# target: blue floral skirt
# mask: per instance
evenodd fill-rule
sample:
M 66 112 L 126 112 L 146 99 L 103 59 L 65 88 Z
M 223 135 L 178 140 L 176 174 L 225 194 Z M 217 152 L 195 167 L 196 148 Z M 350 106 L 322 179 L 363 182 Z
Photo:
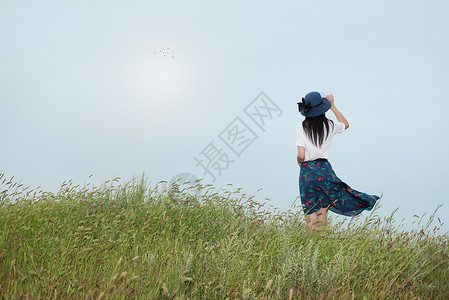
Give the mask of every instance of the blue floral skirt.
M 300 193 L 301 201 L 304 207 L 305 214 L 311 214 L 317 211 L 321 208 L 326 208 L 335 213 L 347 216 L 354 216 L 359 214 L 365 210 L 371 210 L 374 206 L 379 197 L 374 195 L 370 195 L 355 190 L 339 179 L 336 175 L 330 163 L 325 158 L 312 161 L 307 161 L 301 164 L 299 179 Z

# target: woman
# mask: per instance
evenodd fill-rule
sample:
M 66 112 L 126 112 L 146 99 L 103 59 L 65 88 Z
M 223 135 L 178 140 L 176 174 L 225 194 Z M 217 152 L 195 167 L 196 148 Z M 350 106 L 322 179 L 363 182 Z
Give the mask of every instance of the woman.
M 310 231 L 314 231 L 320 222 L 324 227 L 327 223 L 327 216 L 328 210 L 346 216 L 354 216 L 359 214 L 363 211 L 372 209 L 379 197 L 374 195 L 370 195 L 352 189 L 345 183 L 338 178 L 327 159 L 333 136 L 342 132 L 349 127 L 349 123 L 334 104 L 334 98 L 332 94 L 328 95 L 323 99 L 318 92 L 310 92 L 297 104 L 300 112 L 306 119 L 296 127 L 296 145 L 298 149 L 297 160 L 300 167 L 300 173 L 299 180 L 301 201 L 304 207 L 304 211 L 307 215 L 307 225 Z M 326 118 L 325 113 L 330 109 L 334 113 L 338 121 L 334 122 Z

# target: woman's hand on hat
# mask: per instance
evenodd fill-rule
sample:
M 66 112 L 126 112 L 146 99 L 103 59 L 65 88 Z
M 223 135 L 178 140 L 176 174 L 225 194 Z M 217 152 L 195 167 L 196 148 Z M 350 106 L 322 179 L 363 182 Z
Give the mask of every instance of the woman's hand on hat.
M 330 95 L 326 95 L 325 97 L 331 104 L 331 106 L 334 106 L 334 98 L 333 94 L 328 94 Z

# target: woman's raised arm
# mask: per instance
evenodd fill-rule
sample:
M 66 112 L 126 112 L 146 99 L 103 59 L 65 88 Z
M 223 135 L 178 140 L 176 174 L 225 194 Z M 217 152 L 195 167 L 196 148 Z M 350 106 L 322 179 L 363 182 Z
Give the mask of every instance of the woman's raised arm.
M 349 126 L 349 124 L 347 120 L 339 110 L 338 110 L 334 104 L 334 98 L 333 94 L 330 94 L 325 97 L 331 104 L 331 109 L 332 111 L 335 115 L 338 121 L 343 123 L 345 124 L 345 128 L 346 130 Z

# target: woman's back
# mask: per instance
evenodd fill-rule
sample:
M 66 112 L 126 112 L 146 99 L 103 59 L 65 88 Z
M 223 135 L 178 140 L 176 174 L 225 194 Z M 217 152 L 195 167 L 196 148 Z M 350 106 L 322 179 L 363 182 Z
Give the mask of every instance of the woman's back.
M 296 130 L 296 145 L 297 147 L 301 146 L 305 148 L 305 161 L 314 160 L 320 158 L 325 158 L 327 159 L 333 136 L 342 132 L 345 130 L 345 124 L 339 121 L 335 122 L 326 119 L 326 122 L 328 122 L 328 126 L 324 126 L 322 129 L 322 137 L 321 142 L 319 136 L 314 136 L 310 127 L 308 127 L 306 121 L 298 124 Z

